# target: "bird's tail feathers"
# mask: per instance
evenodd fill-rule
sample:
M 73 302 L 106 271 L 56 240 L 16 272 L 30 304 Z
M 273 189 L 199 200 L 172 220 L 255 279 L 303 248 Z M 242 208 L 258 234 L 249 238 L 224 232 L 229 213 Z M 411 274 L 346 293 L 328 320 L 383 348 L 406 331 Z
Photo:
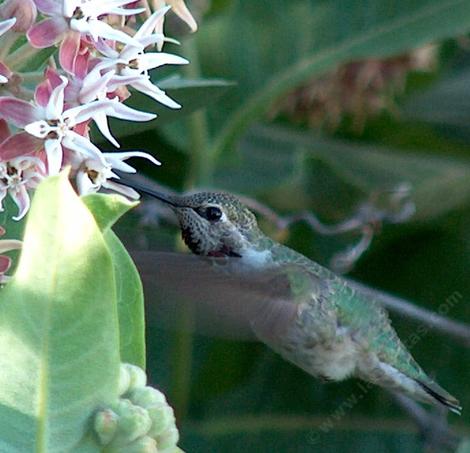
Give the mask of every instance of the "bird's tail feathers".
M 419 380 L 415 380 L 419 386 L 425 393 L 427 397 L 427 401 L 437 403 L 444 406 L 451 411 L 461 416 L 462 407 L 458 400 L 433 381 L 428 381 L 424 382 Z
M 378 361 L 378 365 L 372 369 L 370 367 L 358 369 L 357 376 L 363 379 L 390 389 L 395 391 L 399 391 L 417 400 L 427 403 L 445 407 L 456 414 L 460 415 L 462 408 L 458 400 L 441 387 L 420 370 L 413 376 L 388 363 Z

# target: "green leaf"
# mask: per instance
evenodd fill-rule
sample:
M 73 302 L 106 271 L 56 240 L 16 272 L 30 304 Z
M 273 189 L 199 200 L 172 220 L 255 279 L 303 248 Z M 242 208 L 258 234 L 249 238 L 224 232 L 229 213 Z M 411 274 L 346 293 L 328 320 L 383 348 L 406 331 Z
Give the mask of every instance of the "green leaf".
M 33 57 L 23 64 L 19 70 L 24 71 L 35 71 L 43 69 L 44 65 L 49 59 L 57 50 L 52 46 L 47 48 L 41 49 L 36 49 L 36 53 Z
M 143 289 L 139 274 L 131 258 L 119 239 L 112 230 L 107 230 L 104 235 L 107 244 L 112 257 L 116 286 L 117 303 L 119 322 L 120 350 L 121 362 L 131 363 L 145 369 L 145 321 Z
M 413 96 L 406 102 L 404 112 L 408 117 L 435 124 L 467 128 L 470 123 L 470 69 L 466 67 L 446 75 L 443 79 L 424 92 Z
M 93 214 L 98 225 L 103 232 L 105 240 L 112 258 L 115 282 L 119 323 L 120 350 L 121 362 L 131 363 L 145 369 L 145 332 L 144 305 L 142 284 L 137 270 L 132 260 L 119 239 L 110 228 L 121 216 L 131 208 L 138 204 L 137 202 L 130 202 L 125 198 L 119 195 L 109 194 L 91 194 L 81 198 Z
M 94 193 L 82 197 L 82 200 L 92 213 L 99 227 L 102 231 L 106 231 L 108 229 L 125 213 L 130 209 L 138 205 L 138 202 L 132 202 L 120 195 L 114 194 L 102 194 Z
M 201 89 L 206 88 L 211 89 L 206 92 L 209 93 L 211 92 L 212 88 L 216 87 L 223 88 L 223 87 L 228 88 L 236 84 L 233 82 L 221 79 L 188 79 L 178 76 L 172 76 L 165 79 L 158 83 L 159 88 L 166 90 L 191 89 L 199 88 Z
M 283 127 L 255 127 L 243 143 L 241 157 L 237 167 L 226 167 L 221 165 L 217 172 L 217 182 L 224 188 L 235 191 L 249 191 L 248 180 L 256 181 L 252 191 L 259 193 L 270 191 L 270 197 L 274 197 L 286 209 L 318 208 L 324 205 L 336 208 L 345 200 L 351 205 L 347 192 L 354 188 L 363 199 L 374 190 L 390 189 L 403 182 L 411 184 L 412 196 L 418 210 L 412 220 L 428 220 L 470 203 L 470 161 L 449 157 L 429 155 L 423 151 L 419 153 L 383 147 L 348 143 L 343 141 L 318 137 L 314 134 Z M 319 181 L 319 175 L 326 172 L 325 176 Z
M 180 121 L 183 117 L 212 104 L 228 91 L 234 87 L 235 83 L 227 80 L 219 79 L 188 79 L 176 76 L 172 76 L 160 82 L 154 81 L 162 90 L 169 91 L 169 95 L 177 101 L 183 107 L 180 109 L 170 109 L 152 100 L 152 104 L 144 105 L 147 110 L 150 106 L 150 110 L 158 115 L 156 125 L 159 126 L 174 122 L 176 120 Z
M 7 57 L 5 61 L 11 70 L 22 72 L 31 72 L 43 69 L 44 65 L 51 55 L 53 55 L 56 50 L 54 46 L 42 49 L 33 49 L 25 39 L 24 44 L 18 49 Z
M 93 217 L 74 192 L 67 179 L 67 173 L 46 179 L 38 188 L 28 218 L 24 240 L 24 247 L 14 279 L 0 293 L 0 425 L 0 451 L 28 453 L 71 451 L 82 451 L 76 447 L 88 430 L 90 417 L 96 408 L 112 401 L 117 396 L 119 371 L 119 343 L 115 285 L 112 264 L 108 249 Z
M 110 118 L 111 129 L 115 137 L 120 138 L 156 128 L 181 119 L 199 109 L 207 106 L 214 102 L 229 89 L 233 86 L 233 83 L 225 80 L 217 79 L 199 79 L 191 80 L 174 76 L 160 82 L 154 80 L 158 87 L 164 90 L 169 90 L 168 94 L 179 103 L 183 107 L 180 109 L 171 109 L 164 106 L 151 98 L 137 91 L 133 91 L 132 95 L 126 103 L 129 106 L 136 109 L 157 114 L 157 119 L 146 122 L 138 122 L 122 121 Z M 104 141 L 103 137 L 93 125 L 93 135 L 99 141 Z
M 239 82 L 239 88 L 223 106 L 224 113 L 218 112 L 217 117 L 225 119 L 211 149 L 211 154 L 216 156 L 232 146 L 249 126 L 269 112 L 274 102 L 287 92 L 313 77 L 323 74 L 341 63 L 366 57 L 384 57 L 407 51 L 423 44 L 464 33 L 470 28 L 470 3 L 464 0 L 429 0 L 392 2 L 385 0 L 376 1 L 365 4 L 354 0 L 325 2 L 291 0 L 287 9 L 281 0 L 262 0 L 248 6 L 243 2 L 237 2 L 232 10 L 206 31 L 202 30 L 200 48 L 209 64 L 221 69 L 220 75 Z M 214 46 L 225 48 L 225 52 L 214 52 Z M 262 15 L 264 22 L 258 20 Z

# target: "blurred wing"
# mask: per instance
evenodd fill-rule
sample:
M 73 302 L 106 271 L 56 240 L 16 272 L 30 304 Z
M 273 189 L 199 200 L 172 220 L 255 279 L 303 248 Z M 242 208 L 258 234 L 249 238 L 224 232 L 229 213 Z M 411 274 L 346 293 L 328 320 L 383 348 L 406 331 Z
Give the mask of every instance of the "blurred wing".
M 191 312 L 192 326 L 201 334 L 238 339 L 253 340 L 260 338 L 268 342 L 274 342 L 285 334 L 297 316 L 298 303 L 293 299 L 288 275 L 279 270 L 241 272 L 237 265 L 236 259 L 202 258 L 194 255 L 159 252 L 136 252 L 131 254 L 139 270 L 144 286 L 147 323 L 173 327 L 182 325 L 181 318 Z

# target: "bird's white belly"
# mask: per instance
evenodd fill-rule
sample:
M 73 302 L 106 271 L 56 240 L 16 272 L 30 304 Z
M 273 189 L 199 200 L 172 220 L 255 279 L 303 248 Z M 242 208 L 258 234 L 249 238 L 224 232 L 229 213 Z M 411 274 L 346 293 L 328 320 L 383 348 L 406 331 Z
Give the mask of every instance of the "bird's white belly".
M 279 353 L 286 359 L 292 362 L 309 373 L 326 380 L 342 380 L 352 375 L 355 371 L 358 358 L 358 352 L 357 345 L 347 332 L 338 329 L 338 334 L 334 341 L 329 343 L 320 342 L 316 339 L 310 336 L 306 336 L 305 332 L 291 331 L 281 346 L 277 348 Z
M 265 265 L 271 260 L 272 256 L 270 251 L 268 250 L 259 251 L 251 249 L 247 249 L 242 252 L 241 264 L 244 266 L 248 266 L 251 268 L 259 268 Z

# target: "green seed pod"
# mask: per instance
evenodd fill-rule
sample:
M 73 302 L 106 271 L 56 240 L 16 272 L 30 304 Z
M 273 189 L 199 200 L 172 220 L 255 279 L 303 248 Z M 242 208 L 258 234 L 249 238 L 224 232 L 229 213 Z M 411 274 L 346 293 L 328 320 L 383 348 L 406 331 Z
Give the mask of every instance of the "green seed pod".
M 129 389 L 131 382 L 131 377 L 129 372 L 126 366 L 122 365 L 121 364 L 120 369 L 118 388 L 118 392 L 120 396 L 126 393 Z
M 143 408 L 133 405 L 128 399 L 120 399 L 113 407 L 114 412 L 119 415 L 118 428 L 114 439 L 113 444 L 129 443 L 142 436 L 146 435 L 152 425 L 152 421 L 147 411 Z
M 150 407 L 156 404 L 167 404 L 165 396 L 159 391 L 153 388 L 146 386 L 148 387 L 144 387 L 136 388 L 128 394 L 128 397 L 132 402 L 134 404 L 145 408 Z
M 179 433 L 175 425 L 167 430 L 161 435 L 156 438 L 159 453 L 169 453 L 174 450 L 179 440 Z
M 128 364 L 122 364 L 121 367 L 125 368 L 128 373 L 130 378 L 129 391 L 131 391 L 136 388 L 145 387 L 147 381 L 147 377 L 144 371 L 140 368 L 134 365 Z
M 175 427 L 175 419 L 173 409 L 165 403 L 158 403 L 146 408 L 152 422 L 151 428 L 148 433 L 151 437 L 156 438 L 165 433 L 169 429 Z
M 101 445 L 105 445 L 109 444 L 114 437 L 116 433 L 118 426 L 118 422 L 119 418 L 117 414 L 110 409 L 104 409 L 96 413 L 93 424 L 94 430 L 98 438 Z

